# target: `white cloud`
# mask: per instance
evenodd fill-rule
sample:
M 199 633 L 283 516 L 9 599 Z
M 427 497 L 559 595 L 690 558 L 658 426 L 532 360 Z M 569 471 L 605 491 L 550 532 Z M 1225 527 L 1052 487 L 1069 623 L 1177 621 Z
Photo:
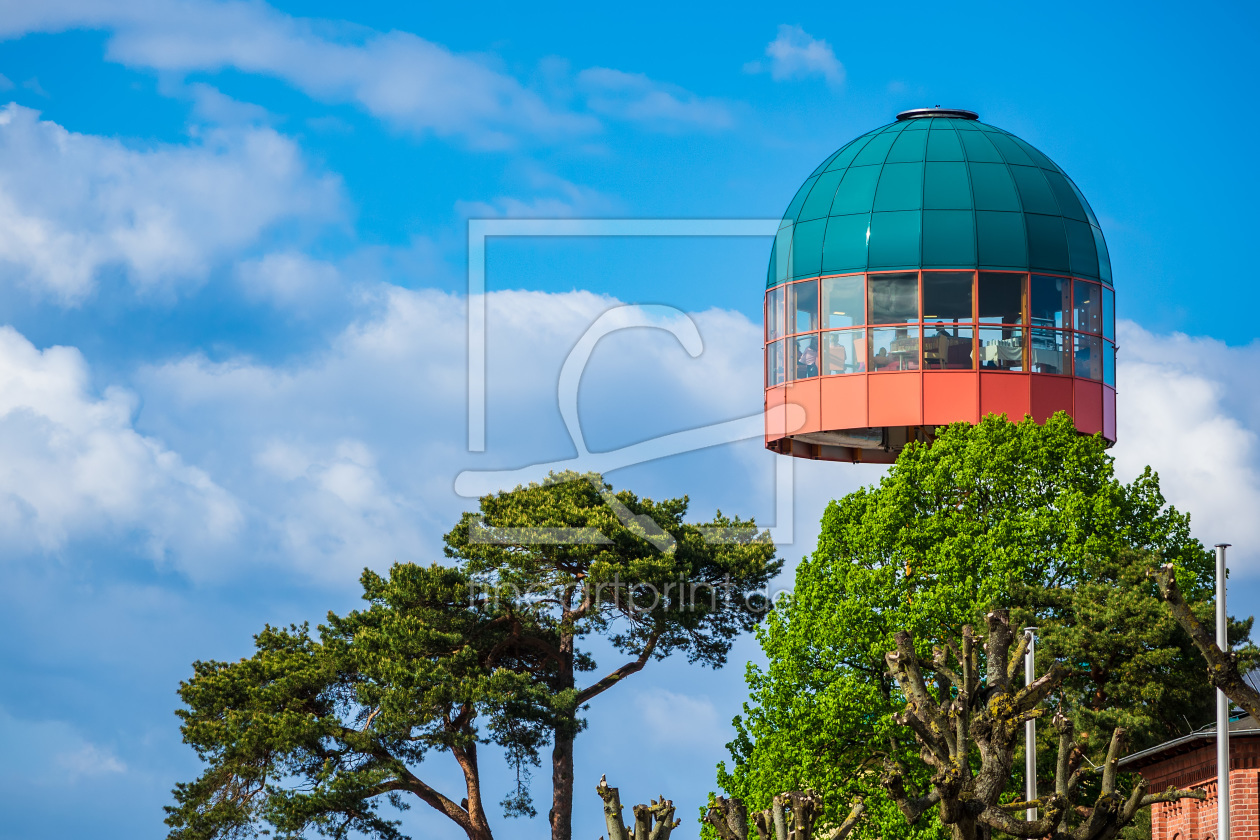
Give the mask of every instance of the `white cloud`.
M 844 67 L 835 56 L 833 48 L 826 40 L 813 38 L 800 25 L 779 25 L 777 37 L 767 45 L 765 52 L 768 62 L 754 61 L 745 65 L 745 71 L 752 73 L 769 72 L 773 80 L 780 81 L 821 75 L 829 84 L 838 85 L 844 81 L 845 75 Z
M 660 129 L 698 128 L 712 130 L 729 128 L 734 121 L 728 107 L 719 100 L 701 97 L 675 85 L 655 81 L 643 74 L 629 73 L 613 69 L 596 67 L 581 71 L 577 77 L 577 87 L 587 98 L 588 106 L 595 112 L 610 118 L 637 122 Z
M 200 470 L 187 466 L 175 453 L 133 429 L 134 396 L 114 387 L 98 398 L 90 392 L 88 368 L 77 349 L 56 346 L 41 351 L 10 327 L 0 327 L 0 532 L 8 549 L 58 551 L 72 539 L 112 537 L 125 543 L 140 538 L 142 551 L 159 560 L 172 555 L 200 555 L 233 538 L 242 518 L 234 500 Z
M 66 304 L 80 303 L 91 294 L 102 272 L 119 269 L 142 294 L 168 294 L 203 282 L 214 266 L 257 242 L 263 234 L 281 222 L 294 220 L 322 224 L 336 219 L 341 195 L 336 178 L 311 174 L 294 142 L 267 128 L 210 131 L 190 145 L 132 149 L 115 140 L 71 132 L 53 122 L 39 120 L 37 112 L 12 103 L 0 111 L 0 268 L 10 276 Z
M 3 32 L 55 31 L 82 25 L 114 29 L 107 56 L 126 65 L 180 73 L 231 69 L 279 78 L 320 101 L 355 103 L 374 116 L 403 129 L 447 137 L 460 136 L 478 148 L 510 145 L 520 135 L 557 139 L 598 130 L 598 121 L 553 106 L 496 66 L 489 56 L 457 52 L 408 32 L 382 32 L 291 17 L 262 3 L 244 2 L 211 3 L 200 0 L 159 0 L 101 5 L 71 1 L 20 5 L 5 10 Z
M 71 724 L 57 720 L 21 719 L 0 706 L 0 741 L 5 747 L 0 753 L 0 776 L 10 784 L 15 782 L 45 784 L 77 783 L 81 780 L 126 773 L 128 768 L 111 750 L 87 740 Z
M 1164 496 L 1181 511 L 1191 513 L 1193 532 L 1204 543 L 1232 542 L 1231 570 L 1251 577 L 1260 571 L 1260 521 L 1254 513 L 1260 508 L 1260 449 L 1257 445 L 1257 421 L 1260 397 L 1255 388 L 1255 372 L 1260 364 L 1260 343 L 1235 348 L 1212 338 L 1153 334 L 1130 321 L 1118 324 L 1118 441 L 1114 450 L 1119 474 L 1131 479 L 1148 463 L 1159 473 Z
M 241 262 L 235 270 L 246 299 L 270 304 L 280 309 L 299 315 L 309 315 L 330 305 L 342 297 L 343 285 L 341 273 L 336 266 L 314 259 L 299 251 L 285 251 L 266 254 L 260 258 Z
M 676 693 L 662 688 L 653 688 L 640 692 L 635 698 L 635 705 L 641 717 L 642 727 L 641 731 L 653 745 L 684 750 L 695 747 L 710 749 L 716 744 L 721 744 L 729 737 L 729 733 L 721 720 L 713 703 L 708 698 Z
M 457 201 L 455 209 L 460 216 L 471 218 L 559 218 L 600 216 L 615 212 L 620 206 L 616 200 L 594 189 L 576 184 L 535 167 L 526 169 L 525 186 L 536 194 L 532 197 L 500 196 L 490 201 Z

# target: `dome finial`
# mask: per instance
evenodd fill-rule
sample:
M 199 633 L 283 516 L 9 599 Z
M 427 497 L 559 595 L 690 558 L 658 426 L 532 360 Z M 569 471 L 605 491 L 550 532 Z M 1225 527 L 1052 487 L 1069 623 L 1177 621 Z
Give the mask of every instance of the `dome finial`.
M 978 120 L 978 113 L 963 109 L 942 108 L 938 105 L 932 108 L 922 108 L 906 110 L 897 115 L 897 120 L 901 121 L 919 118 L 938 117 L 972 120 Z

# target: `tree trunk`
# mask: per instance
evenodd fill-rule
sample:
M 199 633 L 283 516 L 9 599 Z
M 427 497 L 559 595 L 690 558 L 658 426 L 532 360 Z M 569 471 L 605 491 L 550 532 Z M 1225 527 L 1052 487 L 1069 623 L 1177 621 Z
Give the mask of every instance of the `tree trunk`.
M 553 731 L 552 771 L 553 801 L 550 813 L 551 833 L 552 840 L 572 840 L 572 818 L 574 775 L 574 741 L 576 734 L 576 719 L 578 708 L 557 710 L 557 716 Z M 561 637 L 560 648 L 562 660 L 560 670 L 561 689 L 571 689 L 575 688 L 574 667 L 574 636 L 565 633 Z

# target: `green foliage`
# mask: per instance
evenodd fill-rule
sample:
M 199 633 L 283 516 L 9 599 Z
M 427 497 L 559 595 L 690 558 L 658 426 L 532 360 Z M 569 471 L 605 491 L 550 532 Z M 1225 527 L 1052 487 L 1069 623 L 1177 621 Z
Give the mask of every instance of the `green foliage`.
M 1125 723 L 1143 745 L 1182 732 L 1210 713 L 1209 694 L 1200 687 L 1202 666 L 1161 610 L 1144 570 L 1157 559 L 1178 564 L 1180 583 L 1206 602 L 1213 569 L 1211 554 L 1189 534 L 1189 518 L 1166 505 L 1150 469 L 1129 485 L 1117 481 L 1101 438 L 1079 436 L 1067 415 L 1057 414 L 1043 425 L 989 417 L 976 426 L 957 424 L 942 431 L 932 446 L 909 445 L 877 487 L 861 489 L 827 506 L 817 550 L 798 567 L 793 597 L 777 606 L 757 633 L 769 665 L 747 669 L 751 696 L 730 747 L 733 762 L 718 766 L 718 782 L 725 790 L 759 809 L 778 791 L 811 787 L 824 792 L 830 819 L 838 822 L 854 796 L 866 796 L 871 816 L 855 834 L 885 839 L 947 836 L 935 819 L 908 827 L 878 784 L 878 762 L 892 751 L 914 774 L 924 772 L 909 733 L 891 723 L 891 715 L 903 704 L 882 662 L 896 631 L 909 630 L 927 657 L 933 643 L 952 638 L 991 607 L 1010 607 L 1020 622 L 1042 627 L 1040 662 L 1057 655 L 1074 670 L 1062 701 L 1078 711 L 1081 729 Z M 1240 642 L 1249 632 L 1250 622 L 1234 625 Z M 1104 748 L 1109 731 L 1092 742 Z
M 382 838 L 398 838 L 397 823 L 379 815 L 382 800 L 406 808 L 402 793 L 415 794 L 436 807 L 450 802 L 413 775 L 411 768 L 433 750 L 447 751 L 475 766 L 479 738 L 474 722 L 479 714 L 489 719 L 489 738 L 528 763 L 546 740 L 547 668 L 533 650 L 534 643 L 554 643 L 554 629 L 489 599 L 470 599 L 468 576 L 453 568 L 395 564 L 387 579 L 366 570 L 361 579 L 369 608 L 340 617 L 331 613 L 314 638 L 307 627 L 267 628 L 255 637 L 255 655 L 237 662 L 196 662 L 193 677 L 180 687 L 182 733 L 209 767 L 197 781 L 175 786 L 176 806 L 167 808 L 172 839 L 251 837 L 268 827 L 276 837 L 365 835 Z

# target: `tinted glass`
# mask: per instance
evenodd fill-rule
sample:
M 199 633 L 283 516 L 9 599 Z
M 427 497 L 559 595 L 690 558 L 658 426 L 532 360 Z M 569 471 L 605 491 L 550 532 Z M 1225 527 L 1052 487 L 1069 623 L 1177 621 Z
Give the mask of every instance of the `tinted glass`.
M 1067 326 L 1066 313 L 1071 310 L 1070 283 L 1066 278 L 1032 275 L 1030 285 L 1030 317 L 1032 326 L 1062 328 Z
M 817 297 L 818 285 L 816 279 L 790 285 L 788 297 L 788 329 L 790 333 L 800 333 L 816 330 L 818 326 L 818 304 Z
M 1071 349 L 1069 345 L 1069 333 L 1048 329 L 1035 329 L 1031 330 L 1030 342 L 1031 370 L 1036 373 L 1059 374 L 1071 374 Z
M 865 300 L 863 275 L 823 278 L 823 322 L 825 327 L 831 328 L 857 326 L 865 324 L 864 304 Z
M 972 322 L 972 293 L 974 276 L 972 272 L 923 272 L 923 321 L 928 322 Z
M 784 289 L 780 287 L 767 293 L 766 300 L 765 322 L 766 330 L 766 341 L 772 341 L 783 335 L 784 323 Z
M 1103 334 L 1105 338 L 1114 340 L 1115 332 L 1114 292 L 1110 289 L 1104 287 L 1102 290 L 1103 310 Z
M 884 324 L 914 322 L 918 322 L 918 278 L 916 273 L 904 273 L 902 274 L 873 274 L 868 276 L 868 301 L 869 323 Z
M 865 371 L 865 334 L 863 330 L 842 330 L 823 333 L 822 375 L 839 375 Z
M 1077 377 L 1087 378 L 1099 381 L 1103 380 L 1103 366 L 1102 339 L 1098 336 L 1076 333 L 1075 338 L 1074 370 Z
M 1023 323 L 1025 284 L 1025 275 L 1012 273 L 980 272 L 978 282 L 978 316 L 981 323 L 999 324 L 997 323 L 1016 324 Z
M 782 384 L 785 377 L 784 354 L 784 341 L 780 340 L 768 345 L 766 351 L 766 386 L 770 387 Z
M 1073 287 L 1074 303 L 1074 329 L 1096 334 L 1101 332 L 1102 318 L 1101 287 L 1097 284 L 1076 280 Z
M 869 370 L 876 372 L 888 372 L 906 370 L 917 370 L 919 366 L 919 342 L 918 325 L 906 327 L 873 329 L 869 331 L 870 352 L 868 359 Z
M 789 340 L 788 346 L 792 356 L 789 362 L 789 379 L 794 380 L 804 379 L 818 376 L 819 366 L 818 339 L 817 335 L 811 335 Z
M 1103 380 L 1105 384 L 1110 386 L 1115 387 L 1115 346 L 1110 342 L 1104 342 L 1103 353 Z
M 979 359 L 981 368 L 985 370 L 1020 371 L 1026 370 L 1024 338 L 1024 330 L 1019 327 L 982 327 L 978 329 Z
M 962 327 L 955 325 L 938 324 L 936 325 L 925 325 L 922 344 L 923 350 L 923 369 L 928 370 L 961 370 L 974 369 L 973 348 L 974 331 L 970 326 Z

